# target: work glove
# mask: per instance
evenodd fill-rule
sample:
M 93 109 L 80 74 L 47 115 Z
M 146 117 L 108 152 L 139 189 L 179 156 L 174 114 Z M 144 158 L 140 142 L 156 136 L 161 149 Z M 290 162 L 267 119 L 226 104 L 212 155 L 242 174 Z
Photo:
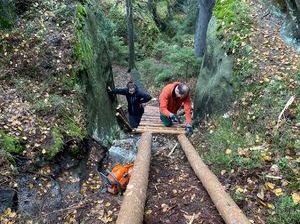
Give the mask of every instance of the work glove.
M 174 122 L 178 122 L 178 119 L 176 115 L 172 113 L 171 112 L 170 117 L 171 121 Z
M 191 125 L 190 124 L 186 124 L 185 127 L 185 131 L 187 135 L 189 135 L 193 134 L 193 129 Z

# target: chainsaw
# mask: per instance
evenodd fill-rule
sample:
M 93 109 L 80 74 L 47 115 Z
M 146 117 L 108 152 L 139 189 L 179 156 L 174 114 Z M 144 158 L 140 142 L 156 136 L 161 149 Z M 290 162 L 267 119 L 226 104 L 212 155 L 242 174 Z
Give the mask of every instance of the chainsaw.
M 122 165 L 118 164 L 110 171 L 108 170 L 107 169 L 105 173 L 100 172 L 100 174 L 104 183 L 106 191 L 113 194 L 123 193 L 126 189 L 126 187 L 130 179 L 133 168 L 133 164 Z

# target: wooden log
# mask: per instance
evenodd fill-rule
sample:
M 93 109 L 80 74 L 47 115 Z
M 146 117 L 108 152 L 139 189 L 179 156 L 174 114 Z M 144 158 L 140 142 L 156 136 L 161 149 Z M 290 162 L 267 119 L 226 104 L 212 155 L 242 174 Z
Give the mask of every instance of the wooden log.
M 162 122 L 158 123 L 157 123 L 146 121 L 142 121 L 141 123 L 140 121 L 139 127 L 143 126 L 152 127 L 167 127 L 162 124 Z M 172 126 L 173 127 L 179 127 L 183 128 L 186 126 L 183 124 L 177 124 Z
M 179 135 L 178 138 L 179 141 L 191 166 L 198 177 L 209 194 L 211 198 L 219 212 L 222 217 L 227 224 L 251 224 L 247 218 L 229 195 L 225 192 L 224 188 L 218 180 L 217 178 L 202 161 L 199 155 L 194 148 L 185 135 Z
M 175 126 L 169 127 L 164 127 L 166 126 L 158 127 L 143 126 L 139 126 L 138 128 L 146 130 L 148 129 L 151 130 L 179 130 L 181 131 L 182 130 L 183 132 L 184 128 L 178 127 L 173 127 Z
M 132 129 L 126 118 L 125 116 L 125 118 L 118 112 L 117 111 L 116 116 L 117 118 L 120 122 L 125 128 L 126 129 L 129 131 L 132 131 Z
M 121 105 L 118 105 L 116 109 L 116 111 L 120 113 L 124 118 L 126 118 L 127 121 L 126 114 L 123 109 Z
M 168 128 L 167 127 L 163 129 L 155 128 L 148 128 L 150 127 L 144 128 L 139 127 L 134 131 L 137 133 L 142 133 L 149 132 L 153 133 L 170 134 L 184 134 L 185 132 L 185 130 L 183 129 L 178 129 L 180 130 Z
M 145 118 L 154 119 L 160 119 L 160 116 L 150 115 L 145 115 L 144 113 L 143 117 Z
M 151 147 L 152 133 L 144 133 L 141 137 L 140 143 L 138 147 L 138 153 L 136 159 L 134 163 L 134 167 L 132 173 L 129 183 L 127 187 L 118 217 L 116 223 L 119 224 L 141 224 L 143 221 L 144 212 L 144 208 L 146 197 L 148 183 L 148 179 L 150 166 L 151 151 Z

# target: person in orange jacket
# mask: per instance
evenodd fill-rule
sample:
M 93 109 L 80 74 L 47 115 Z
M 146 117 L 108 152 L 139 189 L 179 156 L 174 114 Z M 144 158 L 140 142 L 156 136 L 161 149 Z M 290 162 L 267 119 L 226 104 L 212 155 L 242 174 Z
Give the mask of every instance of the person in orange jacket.
M 173 82 L 173 83 L 166 85 L 163 89 L 161 93 L 159 98 L 160 104 L 160 116 L 161 120 L 165 126 L 169 127 L 172 126 L 173 122 L 178 122 L 177 112 L 180 108 L 182 105 L 184 108 L 185 113 L 186 117 L 186 121 L 185 128 L 187 134 L 192 134 L 193 130 L 192 128 L 192 124 L 191 111 L 192 113 L 191 99 L 189 95 L 189 91 L 190 91 L 189 87 L 185 84 L 180 82 Z

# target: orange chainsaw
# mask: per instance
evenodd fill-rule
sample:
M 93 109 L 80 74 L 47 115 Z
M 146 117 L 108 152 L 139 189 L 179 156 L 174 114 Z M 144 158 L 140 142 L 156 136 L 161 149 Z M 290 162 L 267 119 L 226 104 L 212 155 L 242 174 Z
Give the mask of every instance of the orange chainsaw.
M 131 176 L 131 175 L 133 168 L 133 164 L 122 165 L 118 164 L 111 170 L 113 171 L 106 170 L 106 173 L 100 173 L 101 176 L 106 188 L 106 191 L 111 193 L 113 194 L 117 194 L 120 192 L 124 192 Z

